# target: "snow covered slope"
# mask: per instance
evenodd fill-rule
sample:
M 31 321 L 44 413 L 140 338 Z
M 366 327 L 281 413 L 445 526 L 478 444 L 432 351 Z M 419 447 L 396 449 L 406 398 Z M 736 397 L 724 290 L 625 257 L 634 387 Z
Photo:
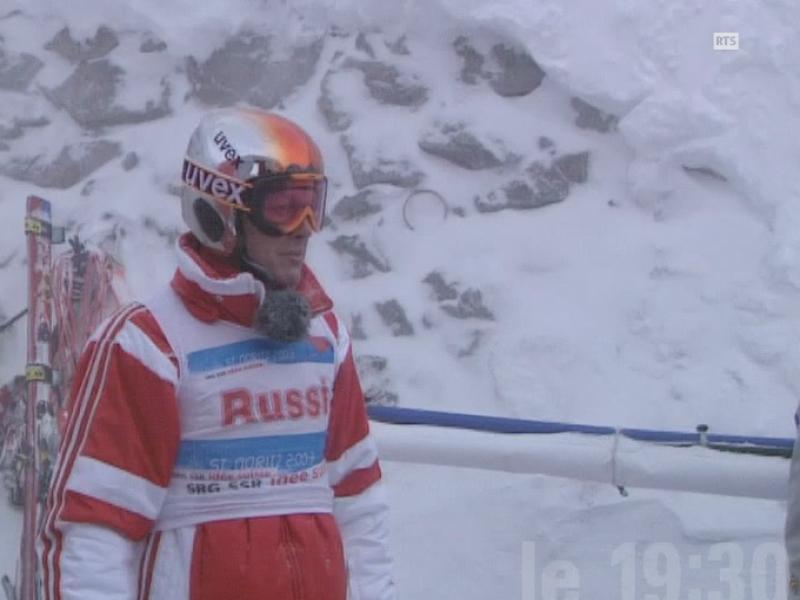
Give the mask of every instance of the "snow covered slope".
M 171 245 L 182 226 L 175 194 L 185 141 L 199 115 L 211 107 L 248 101 L 300 120 L 315 136 L 325 153 L 331 181 L 328 221 L 309 257 L 352 328 L 365 384 L 375 401 L 405 406 L 609 425 L 688 430 L 707 422 L 715 432 L 790 437 L 800 381 L 798 339 L 800 308 L 800 188 L 793 176 L 800 153 L 800 50 L 794 42 L 800 6 L 789 0 L 742 0 L 715 4 L 699 0 L 599 1 L 446 0 L 369 3 L 335 0 L 197 2 L 138 0 L 119 5 L 93 0 L 59 3 L 35 0 L 0 6 L 0 243 L 0 317 L 12 317 L 24 304 L 23 198 L 33 192 L 52 199 L 57 220 L 113 250 L 125 264 L 134 293 L 145 294 L 174 268 Z M 692 589 L 735 596 L 739 580 L 721 582 L 727 572 L 740 576 L 744 597 L 757 599 L 761 583 L 782 580 L 779 542 L 783 504 L 632 490 L 625 499 L 614 488 L 544 478 L 386 464 L 393 498 L 398 575 L 404 596 L 422 598 L 519 598 L 524 572 L 537 572 L 537 597 L 547 597 L 545 565 L 568 559 L 580 570 L 582 598 L 637 598 L 660 591 L 684 599 Z M 20 372 L 24 330 L 19 326 L 0 337 L 0 379 Z M 713 32 L 740 32 L 739 51 L 714 51 Z M 2 513 L 3 549 L 13 547 L 12 512 Z M 628 594 L 631 571 L 639 588 Z

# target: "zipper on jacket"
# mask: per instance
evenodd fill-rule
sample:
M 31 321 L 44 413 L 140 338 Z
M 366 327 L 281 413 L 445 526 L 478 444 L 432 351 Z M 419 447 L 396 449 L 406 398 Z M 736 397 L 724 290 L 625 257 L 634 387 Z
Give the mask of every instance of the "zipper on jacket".
M 302 591 L 303 587 L 302 572 L 297 555 L 295 543 L 292 537 L 287 516 L 280 516 L 281 530 L 281 540 L 290 574 L 292 593 L 293 600 L 303 600 L 304 596 Z

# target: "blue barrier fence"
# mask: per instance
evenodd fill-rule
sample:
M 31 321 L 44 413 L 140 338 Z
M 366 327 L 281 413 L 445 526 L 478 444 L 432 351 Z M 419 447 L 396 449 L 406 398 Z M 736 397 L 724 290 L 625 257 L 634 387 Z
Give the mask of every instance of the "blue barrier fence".
M 385 423 L 407 425 L 422 425 L 507 434 L 540 434 L 573 433 L 604 436 L 618 434 L 633 440 L 660 444 L 684 446 L 705 446 L 713 449 L 755 454 L 790 457 L 794 444 L 794 439 L 770 437 L 715 434 L 701 431 L 693 432 L 683 432 L 614 427 L 519 419 L 373 405 L 368 405 L 368 414 L 372 420 Z

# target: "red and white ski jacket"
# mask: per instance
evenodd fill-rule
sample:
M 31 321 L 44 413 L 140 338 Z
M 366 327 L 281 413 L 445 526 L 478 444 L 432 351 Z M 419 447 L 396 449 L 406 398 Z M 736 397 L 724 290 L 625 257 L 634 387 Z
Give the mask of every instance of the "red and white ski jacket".
M 170 287 L 148 302 L 124 307 L 98 329 L 85 349 L 73 387 L 70 414 L 51 488 L 41 539 L 45 597 L 49 599 L 288 600 L 393 600 L 395 596 L 387 539 L 387 510 L 376 449 L 369 432 L 364 399 L 354 364 L 348 333 L 332 311 L 332 303 L 307 268 L 297 289 L 308 298 L 314 315 L 306 340 L 282 344 L 263 337 L 250 328 L 254 315 L 265 295 L 263 285 L 251 275 L 206 252 L 189 233 L 179 242 L 179 265 Z

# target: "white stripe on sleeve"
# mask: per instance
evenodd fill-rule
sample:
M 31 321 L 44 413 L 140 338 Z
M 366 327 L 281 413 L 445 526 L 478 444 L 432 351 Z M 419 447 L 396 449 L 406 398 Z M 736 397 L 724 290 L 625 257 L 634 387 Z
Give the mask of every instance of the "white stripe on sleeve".
M 372 437 L 369 433 L 365 438 L 355 444 L 345 451 L 337 460 L 328 462 L 329 481 L 332 486 L 338 485 L 344 478 L 348 474 L 354 470 L 370 467 L 378 458 L 378 454 L 376 445 Z
M 91 457 L 79 456 L 68 479 L 67 489 L 111 504 L 142 516 L 154 521 L 159 513 L 166 495 L 167 490 L 140 477 Z
M 170 360 L 156 345 L 147 334 L 129 320 L 124 325 L 115 340 L 125 352 L 138 360 L 162 379 L 176 386 L 178 381 L 178 374 L 176 366 Z
M 137 585 L 136 575 L 142 544 L 129 540 L 112 529 L 83 523 L 68 523 L 63 526 L 63 548 L 60 561 L 61 565 L 60 592 L 53 597 L 63 600 L 135 600 Z

